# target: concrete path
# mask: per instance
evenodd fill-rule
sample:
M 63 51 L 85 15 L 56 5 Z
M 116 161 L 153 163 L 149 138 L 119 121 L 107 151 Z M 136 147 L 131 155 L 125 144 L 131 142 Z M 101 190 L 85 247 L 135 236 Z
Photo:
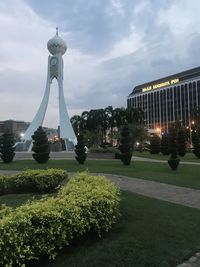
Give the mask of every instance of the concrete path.
M 161 183 L 152 181 L 142 180 L 144 179 L 132 178 L 118 175 L 102 174 L 104 175 L 119 186 L 122 190 L 125 190 L 136 193 L 146 196 L 162 200 L 168 201 L 174 203 L 183 205 L 195 208 L 200 209 L 200 190 L 187 188 L 178 186 Z
M 105 175 L 109 179 L 118 185 L 122 190 L 126 190 L 135 193 L 154 198 L 162 200 L 195 208 L 200 209 L 200 190 L 187 188 L 178 186 L 172 185 L 151 181 L 136 178 L 132 178 L 124 176 L 119 175 L 105 174 L 96 173 L 95 175 Z M 10 175 L 20 172 L 18 171 L 14 171 L 0 170 L 0 174 L 6 175 Z M 69 173 L 70 177 L 75 173 Z
M 137 161 L 152 162 L 163 163 L 167 163 L 167 160 L 159 160 L 147 158 L 133 156 L 132 159 L 133 161 Z M 200 165 L 200 161 L 198 162 L 186 161 L 188 162 L 184 161 L 183 162 L 184 158 L 183 160 L 181 158 L 180 163 L 180 164 L 193 165 Z

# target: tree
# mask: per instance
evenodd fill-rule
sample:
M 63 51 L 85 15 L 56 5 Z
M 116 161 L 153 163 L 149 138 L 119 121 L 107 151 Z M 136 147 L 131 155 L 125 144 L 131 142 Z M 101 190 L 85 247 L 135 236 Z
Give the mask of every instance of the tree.
M 196 129 L 200 130 L 200 106 L 199 106 L 197 107 L 196 107 L 191 111 L 192 115 L 192 121 L 194 122 L 195 128 L 198 128 Z
M 82 117 L 78 115 L 74 115 L 70 120 L 73 128 L 76 135 L 76 137 L 80 129 L 81 133 L 84 129 L 83 128 L 84 126 L 83 119 Z
M 76 160 L 80 163 L 78 164 L 84 164 L 85 161 L 87 156 L 86 149 L 84 142 L 83 135 L 82 135 L 79 133 L 78 132 L 77 139 L 77 145 L 75 147 L 75 152 L 77 156 L 75 156 Z
M 159 154 L 160 150 L 160 142 L 161 144 L 160 137 L 156 134 L 154 134 L 150 139 L 150 151 L 148 151 L 152 154 Z
M 107 136 L 109 136 L 111 144 L 113 144 L 113 136 L 120 132 L 120 130 L 123 126 L 126 121 L 128 122 L 130 131 L 133 132 L 132 136 L 136 139 L 132 140 L 133 144 L 137 139 L 140 143 L 143 141 L 146 135 L 146 130 L 144 126 L 144 111 L 140 108 L 131 108 L 130 110 L 125 108 L 115 108 L 114 110 L 112 106 L 109 106 L 103 109 L 93 109 L 89 111 L 85 111 L 80 115 L 76 115 L 71 118 L 71 122 L 73 126 L 75 133 L 77 133 L 79 128 L 88 145 L 93 146 L 99 146 L 107 142 Z
M 133 147 L 131 143 L 131 138 L 129 128 L 128 129 L 127 124 L 125 124 L 121 131 L 121 136 L 119 149 L 121 153 L 120 154 L 120 158 L 124 165 L 130 165 L 133 149 Z
M 36 153 L 32 154 L 32 155 L 35 160 L 39 163 L 44 163 L 48 162 L 49 158 L 50 151 L 50 147 L 47 136 L 45 132 L 42 128 L 41 125 L 34 133 L 32 136 L 33 141 L 33 145 L 32 150 Z
M 186 138 L 187 140 L 186 133 L 186 132 L 184 128 L 182 127 L 181 126 L 178 130 L 177 135 L 177 141 L 178 155 L 182 157 L 186 154 L 187 149 L 187 145 Z
M 127 118 L 127 110 L 125 108 L 121 107 L 122 108 L 115 108 L 113 112 L 115 114 L 113 114 L 114 116 L 115 126 L 119 129 L 123 126 Z
M 192 139 L 193 147 L 193 151 L 194 155 L 198 158 L 200 158 L 200 133 L 196 130 L 195 129 L 192 133 Z
M 169 158 L 168 163 L 172 170 L 176 170 L 179 164 L 180 159 L 177 157 L 178 153 L 177 140 L 177 132 L 175 126 L 172 126 L 169 131 L 169 144 L 170 160 Z
M 140 124 L 138 125 L 144 124 L 144 110 L 143 112 L 142 108 L 138 107 L 140 108 L 134 108 L 132 107 L 126 110 L 126 116 L 128 123 L 129 123 Z
M 105 115 L 107 122 L 107 128 L 110 129 L 110 136 L 111 144 L 113 145 L 114 129 L 115 125 L 114 110 L 112 106 L 109 106 L 105 108 Z
M 139 142 L 141 148 L 143 147 L 145 139 L 146 141 L 148 137 L 148 136 L 144 121 L 144 111 L 140 108 L 135 108 L 131 107 L 133 108 L 128 108 L 126 111 L 126 117 L 131 133 L 132 139 L 132 143 L 135 144 L 135 142 Z
M 15 152 L 14 143 L 14 137 L 12 133 L 7 132 L 3 134 L 1 138 L 0 147 L 1 158 L 5 163 L 9 163 L 12 162 L 15 155 L 14 150 Z
M 167 133 L 164 133 L 161 138 L 161 144 L 160 149 L 162 154 L 165 155 L 169 155 L 169 137 Z

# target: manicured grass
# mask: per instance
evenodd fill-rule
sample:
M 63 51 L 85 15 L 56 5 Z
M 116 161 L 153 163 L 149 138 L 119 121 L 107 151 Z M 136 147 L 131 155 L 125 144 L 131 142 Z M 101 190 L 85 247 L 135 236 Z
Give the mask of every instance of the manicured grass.
M 194 209 L 149 198 L 126 192 L 122 193 L 121 211 L 122 215 L 119 221 L 109 233 L 105 233 L 100 239 L 95 235 L 90 234 L 72 242 L 72 244 L 61 251 L 55 261 L 51 262 L 43 261 L 32 265 L 28 264 L 28 266 L 41 267 L 95 267 L 103 266 L 110 267 L 114 266 L 155 267 L 173 267 L 189 257 L 195 252 L 200 250 L 200 210 Z M 16 199 L 17 195 L 12 197 Z M 6 203 L 6 196 L 4 200 Z
M 144 152 L 134 151 L 133 154 L 133 156 L 135 156 L 139 157 L 152 159 L 161 160 L 167 161 L 169 159 L 169 155 L 165 156 L 167 155 L 162 155 L 162 153 L 156 154 L 150 154 L 150 153 L 146 151 Z M 200 163 L 200 159 L 199 159 L 191 152 L 187 152 L 189 153 L 186 153 L 184 157 L 180 157 L 180 160 L 186 162 L 196 162 Z
M 82 171 L 87 169 L 91 172 L 98 173 L 108 173 L 144 179 L 148 180 L 157 181 L 163 183 L 172 184 L 180 186 L 193 188 L 200 189 L 200 165 L 188 165 L 180 164 L 176 171 L 171 170 L 167 163 L 158 163 L 148 162 L 132 161 L 130 166 L 124 166 L 120 160 L 86 160 L 85 165 L 80 165 L 74 160 L 51 160 L 46 164 L 39 164 L 32 160 L 19 160 L 9 164 L 0 163 L 0 170 L 21 170 L 29 168 L 33 169 L 40 168 L 60 168 L 65 169 L 70 172 Z

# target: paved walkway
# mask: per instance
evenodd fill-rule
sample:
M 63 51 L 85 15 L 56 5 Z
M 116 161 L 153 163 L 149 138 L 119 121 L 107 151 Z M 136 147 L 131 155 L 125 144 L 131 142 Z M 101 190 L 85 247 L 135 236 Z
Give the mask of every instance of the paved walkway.
M 126 176 L 107 174 L 102 174 L 96 173 L 96 175 L 105 175 L 109 179 L 118 185 L 121 189 L 140 194 L 146 196 L 162 200 L 195 208 L 200 209 L 200 190 L 187 188 L 178 186 L 172 185 L 151 181 L 135 178 L 126 177 Z M 20 172 L 17 171 L 0 170 L 0 174 L 6 175 L 10 175 Z M 71 177 L 74 173 L 69 173 Z
M 167 163 L 167 160 L 159 160 L 147 158 L 133 156 L 132 159 L 134 161 L 139 161 L 152 162 L 163 163 Z M 181 158 L 180 163 L 180 164 L 193 165 L 200 165 L 200 160 L 199 162 L 185 161 L 184 162 Z
M 121 189 L 140 194 L 146 196 L 166 201 L 191 207 L 195 208 L 200 209 L 200 190 L 187 188 L 178 186 L 151 181 L 135 178 L 131 178 L 124 176 L 119 175 L 103 174 L 104 175 L 118 185 Z

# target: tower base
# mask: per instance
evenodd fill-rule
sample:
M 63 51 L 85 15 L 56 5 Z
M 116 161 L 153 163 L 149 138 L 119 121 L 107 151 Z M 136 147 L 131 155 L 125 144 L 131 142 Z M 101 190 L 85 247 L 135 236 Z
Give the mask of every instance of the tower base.
M 75 148 L 75 143 L 72 141 L 68 139 L 63 139 L 61 143 L 55 147 L 56 146 L 49 146 L 51 147 L 51 151 L 62 151 L 73 152 Z M 33 145 L 32 140 L 26 140 L 28 141 L 18 142 L 15 145 L 15 151 L 18 152 L 30 152 L 32 151 L 32 147 Z

